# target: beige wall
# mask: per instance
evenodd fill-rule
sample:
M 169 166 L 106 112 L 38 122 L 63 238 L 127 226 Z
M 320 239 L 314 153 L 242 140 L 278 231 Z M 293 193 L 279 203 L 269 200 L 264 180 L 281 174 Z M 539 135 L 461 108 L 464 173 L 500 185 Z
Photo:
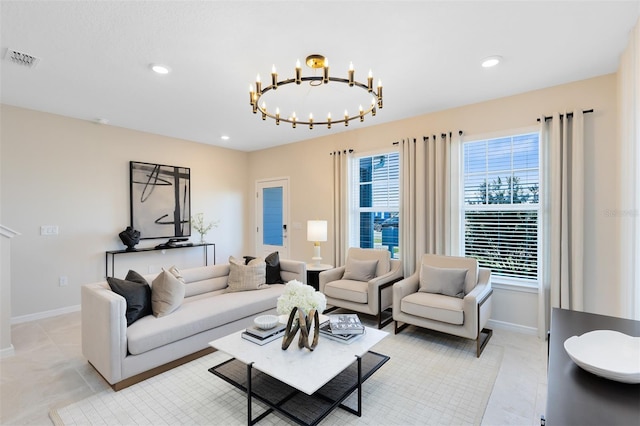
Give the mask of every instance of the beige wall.
M 619 164 L 617 131 L 616 74 L 596 78 L 472 105 L 424 115 L 413 118 L 361 129 L 354 125 L 354 130 L 329 136 L 250 153 L 249 181 L 286 174 L 291 180 L 291 221 L 305 224 L 307 219 L 332 217 L 332 161 L 329 153 L 336 149 L 352 148 L 359 152 L 392 148 L 392 142 L 408 137 L 419 137 L 449 131 L 463 130 L 468 137 L 476 135 L 535 126 L 537 117 L 557 111 L 572 111 L 579 108 L 596 110 L 586 118 L 585 175 L 586 182 L 585 241 L 585 308 L 592 312 L 615 315 L 621 312 L 619 273 L 620 261 L 619 257 L 620 235 L 618 223 L 606 215 L 607 210 L 617 208 L 619 201 L 619 179 L 617 171 Z M 292 258 L 311 259 L 313 246 L 306 241 L 304 225 L 302 230 L 291 230 L 290 239 Z M 536 295 L 522 294 L 522 303 L 535 309 L 527 313 L 521 321 L 502 317 L 500 305 L 495 308 L 494 317 L 499 321 L 520 323 L 526 327 L 536 327 Z M 334 259 L 331 241 L 322 245 L 323 257 L 328 261 Z M 504 312 L 505 317 L 511 316 L 510 312 Z
M 223 261 L 230 255 L 242 255 L 248 227 L 247 176 L 245 172 L 248 160 L 246 153 L 43 113 L 3 105 L 0 111 L 2 120 L 1 147 L 2 224 L 22 233 L 11 243 L 12 313 L 13 318 L 76 306 L 80 303 L 79 285 L 102 280 L 104 275 L 105 251 L 125 248 L 117 236 L 129 223 L 129 160 L 191 167 L 192 207 L 194 213 L 203 212 L 206 219 L 220 219 L 220 226 L 208 233 L 208 240 L 217 243 L 217 262 Z M 187 267 L 202 264 L 202 250 L 195 249 L 168 251 L 166 255 L 156 252 L 151 255 L 129 255 L 118 257 L 116 275 L 123 276 L 129 266 L 146 273 L 174 263 Z M 40 236 L 40 225 L 58 225 L 59 236 Z M 143 240 L 138 247 L 155 245 L 166 240 Z M 59 276 L 68 276 L 68 286 L 59 287 Z
M 392 142 L 401 139 L 461 129 L 469 136 L 534 126 L 539 115 L 579 108 L 596 110 L 587 119 L 586 161 L 585 262 L 585 307 L 589 311 L 613 315 L 620 314 L 620 229 L 617 221 L 605 213 L 619 207 L 619 150 L 616 126 L 616 74 L 361 129 L 354 123 L 353 130 L 331 136 L 249 153 L 240 152 L 2 105 L 1 153 L 2 223 L 23 234 L 12 241 L 12 318 L 20 317 L 79 305 L 79 285 L 102 279 L 104 272 L 104 251 L 123 248 L 116 234 L 129 222 L 128 161 L 133 160 L 192 167 L 192 212 L 204 212 L 206 217 L 221 220 L 220 227 L 210 232 L 208 239 L 217 243 L 217 262 L 225 262 L 229 255 L 239 256 L 255 251 L 255 216 L 254 194 L 256 179 L 290 177 L 291 223 L 301 223 L 301 229 L 292 229 L 289 235 L 291 259 L 308 260 L 312 257 L 312 245 L 306 241 L 306 219 L 332 218 L 332 150 L 351 148 L 361 152 L 392 148 Z M 535 328 L 535 294 L 525 293 L 519 295 L 506 292 L 495 299 L 509 301 L 509 307 L 495 306 L 493 318 L 497 321 Z M 173 263 L 196 264 L 201 261 L 201 253 L 170 256 L 155 255 L 122 262 L 120 275 L 129 267 L 148 272 Z M 40 225 L 58 225 L 61 233 L 56 237 L 39 236 Z M 323 259 L 333 262 L 333 251 L 331 241 L 322 244 Z M 513 319 L 514 304 L 534 309 Z M 68 287 L 58 287 L 58 276 L 69 276 Z

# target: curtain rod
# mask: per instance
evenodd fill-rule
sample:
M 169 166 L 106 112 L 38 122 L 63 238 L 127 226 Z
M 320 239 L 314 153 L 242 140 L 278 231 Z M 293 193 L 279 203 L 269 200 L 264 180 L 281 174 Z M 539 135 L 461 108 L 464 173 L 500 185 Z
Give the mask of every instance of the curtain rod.
M 594 109 L 590 109 L 586 110 L 581 111 L 585 114 L 594 112 Z M 543 116 L 542 118 L 544 118 L 545 122 L 552 119 L 553 117 L 550 116 L 550 117 Z M 567 117 L 571 117 L 573 116 L 573 112 L 566 113 Z M 537 122 L 541 122 L 541 118 L 537 118 Z M 562 119 L 564 115 L 565 114 L 560 114 L 560 118 Z
M 423 142 L 426 142 L 429 138 L 429 136 L 423 136 Z M 447 133 L 441 133 L 440 136 L 441 138 L 445 138 L 447 135 Z M 463 131 L 459 129 L 458 133 L 459 137 L 463 135 Z M 400 142 L 398 141 L 394 141 L 396 142 L 392 142 L 392 145 L 399 145 Z M 436 138 L 436 135 L 432 135 L 432 137 L 435 141 Z M 452 132 L 450 130 L 449 135 L 450 138 L 452 136 Z M 416 142 L 416 138 L 413 138 L 414 143 Z M 408 139 L 411 140 L 411 138 Z
M 328 153 L 331 155 L 338 155 L 342 154 L 353 153 L 354 151 L 355 150 L 350 148 L 342 151 L 339 150 Z

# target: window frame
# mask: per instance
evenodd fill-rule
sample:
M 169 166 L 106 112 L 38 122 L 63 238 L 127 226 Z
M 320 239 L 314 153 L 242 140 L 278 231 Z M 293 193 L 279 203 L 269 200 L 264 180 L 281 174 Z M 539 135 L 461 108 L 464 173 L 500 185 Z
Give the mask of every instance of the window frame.
M 388 149 L 381 149 L 359 153 L 354 153 L 349 160 L 348 167 L 348 210 L 347 214 L 348 220 L 348 247 L 360 247 L 361 236 L 360 233 L 360 213 L 373 212 L 393 213 L 397 213 L 398 219 L 398 243 L 396 252 L 398 257 L 394 259 L 401 259 L 401 234 L 400 229 L 402 226 L 400 219 L 401 215 L 401 201 L 402 161 L 399 149 L 390 148 Z M 364 158 L 393 154 L 398 155 L 398 180 L 397 207 L 390 204 L 383 208 L 377 207 L 359 207 L 360 169 L 360 161 Z M 385 244 L 382 248 L 388 248 Z
M 546 208 L 543 195 L 546 190 L 544 185 L 546 171 L 543 153 L 543 143 L 539 126 L 526 127 L 481 134 L 471 134 L 465 135 L 464 140 L 460 143 L 456 186 L 458 190 L 457 200 L 458 204 L 456 222 L 458 230 L 458 250 L 461 256 L 465 256 L 465 244 L 466 232 L 465 211 L 470 210 L 498 211 L 503 210 L 512 211 L 537 210 L 537 278 L 523 278 L 492 274 L 492 283 L 497 284 L 496 288 L 520 288 L 524 291 L 538 291 L 543 274 L 544 260 L 542 251 L 545 232 L 543 216 Z M 465 144 L 509 137 L 510 138 L 533 133 L 537 133 L 538 137 L 538 198 L 537 209 L 525 207 L 532 204 L 485 204 L 486 207 L 479 209 L 475 208 L 467 209 L 465 202 Z M 501 208 L 509 205 L 508 209 Z

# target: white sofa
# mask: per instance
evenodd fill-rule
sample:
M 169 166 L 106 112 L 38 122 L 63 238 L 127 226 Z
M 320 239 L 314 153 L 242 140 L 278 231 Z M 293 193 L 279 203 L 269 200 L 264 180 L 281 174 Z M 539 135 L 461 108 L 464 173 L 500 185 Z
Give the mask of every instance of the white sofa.
M 83 354 L 94 368 L 110 383 L 115 391 L 213 351 L 208 345 L 210 341 L 249 326 L 256 316 L 276 312 L 277 299 L 283 292 L 284 284 L 272 284 L 261 290 L 234 292 L 226 292 L 230 266 L 226 264 L 180 270 L 186 284 L 185 297 L 179 308 L 167 316 L 157 317 L 149 315 L 139 319 L 127 327 L 125 298 L 111 290 L 107 281 L 83 285 L 81 289 L 81 309 L 82 347 Z M 306 263 L 297 261 L 280 259 L 281 279 L 285 282 L 295 279 L 306 283 Z M 156 275 L 143 276 L 151 284 Z

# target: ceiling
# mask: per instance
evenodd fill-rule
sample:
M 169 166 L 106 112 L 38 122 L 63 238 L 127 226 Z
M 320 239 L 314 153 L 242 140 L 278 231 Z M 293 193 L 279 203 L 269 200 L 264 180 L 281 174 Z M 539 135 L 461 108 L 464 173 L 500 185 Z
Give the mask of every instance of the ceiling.
M 407 1 L 46 1 L 1 1 L 1 103 L 92 121 L 105 120 L 111 125 L 245 151 L 250 151 L 520 93 L 615 72 L 631 31 L 640 14 L 640 1 Z M 295 62 L 313 53 L 324 54 L 330 62 L 332 76 L 346 78 L 349 62 L 354 62 L 356 80 L 365 82 L 369 68 L 384 85 L 384 108 L 374 117 L 331 128 L 279 125 L 251 113 L 248 89 L 259 72 L 266 83 L 274 64 L 281 78 L 293 78 Z M 287 97 L 300 95 L 296 104 L 306 109 L 313 100 L 310 87 L 290 85 L 277 102 L 287 102 Z M 8 48 L 40 58 L 36 66 L 31 69 L 4 59 Z M 483 69 L 480 60 L 491 55 L 501 55 L 504 61 L 495 68 Z M 151 72 L 150 63 L 164 63 L 172 69 L 167 76 Z M 335 83 L 324 96 L 345 96 Z M 314 111 L 314 118 L 327 116 L 325 104 Z M 345 100 L 338 100 L 336 107 L 342 111 Z M 303 64 L 303 75 L 314 75 Z

